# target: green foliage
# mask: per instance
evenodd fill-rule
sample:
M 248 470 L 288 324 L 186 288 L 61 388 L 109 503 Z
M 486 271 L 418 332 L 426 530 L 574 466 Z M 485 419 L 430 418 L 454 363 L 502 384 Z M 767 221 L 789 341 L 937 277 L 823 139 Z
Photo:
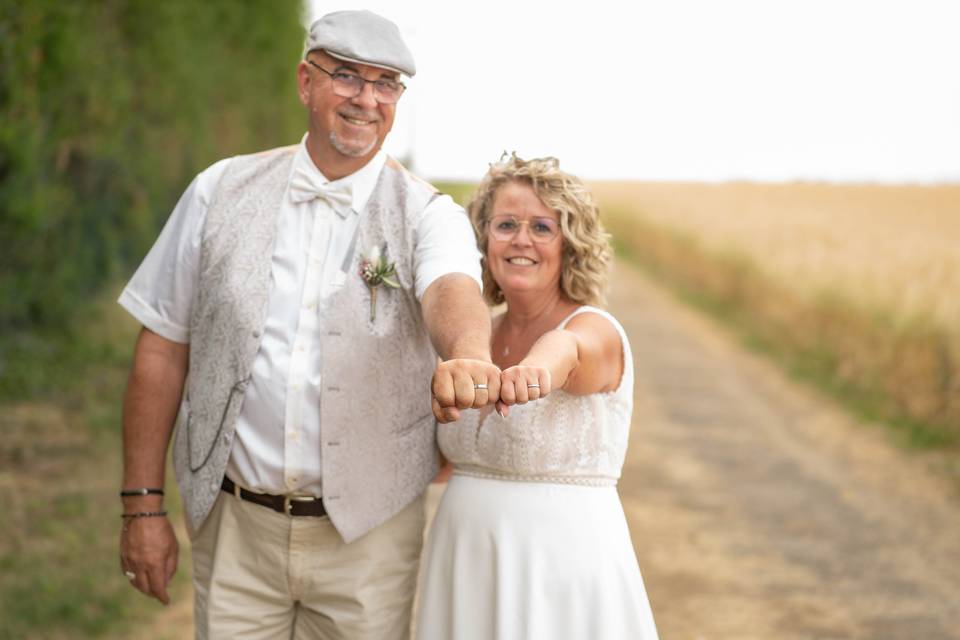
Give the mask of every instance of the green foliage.
M 434 186 L 440 191 L 451 196 L 457 203 L 466 208 L 477 187 L 477 183 L 434 182 Z
M 179 196 L 196 173 L 221 157 L 295 142 L 305 122 L 296 98 L 295 69 L 303 41 L 300 2 L 209 0 L 58 2 L 51 0 L 0 0 L 0 434 L 0 638 L 91 638 L 139 627 L 159 606 L 134 592 L 119 570 L 117 546 L 119 532 L 120 400 L 138 325 L 115 304 L 115 282 L 126 280 L 148 249 Z M 182 563 L 175 589 L 182 592 L 189 575 L 189 566 Z M 167 508 L 175 515 L 180 510 L 171 482 Z
M 0 397 L 31 395 L 44 388 L 48 364 L 62 361 L 64 347 L 77 339 L 70 327 L 93 294 L 109 281 L 125 277 L 145 254 L 178 197 L 196 173 L 220 157 L 295 142 L 304 125 L 295 90 L 295 67 L 303 42 L 300 2 L 236 2 L 229 0 L 143 2 L 128 1 L 63 3 L 50 0 L 0 0 L 0 246 Z

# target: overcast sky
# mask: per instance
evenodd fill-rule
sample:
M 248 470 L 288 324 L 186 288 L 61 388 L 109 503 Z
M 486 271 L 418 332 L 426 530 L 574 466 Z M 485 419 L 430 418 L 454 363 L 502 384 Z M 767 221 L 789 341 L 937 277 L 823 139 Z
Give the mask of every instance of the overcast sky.
M 338 9 L 367 8 L 397 22 L 414 54 L 418 72 L 401 102 L 387 148 L 393 154 L 412 157 L 416 171 L 429 178 L 477 179 L 504 149 L 525 157 L 555 155 L 566 169 L 585 177 L 690 180 L 780 180 L 807 179 L 910 182 L 960 181 L 960 0 L 693 0 L 556 2 L 515 0 L 397 2 L 340 0 L 310 3 L 310 19 Z

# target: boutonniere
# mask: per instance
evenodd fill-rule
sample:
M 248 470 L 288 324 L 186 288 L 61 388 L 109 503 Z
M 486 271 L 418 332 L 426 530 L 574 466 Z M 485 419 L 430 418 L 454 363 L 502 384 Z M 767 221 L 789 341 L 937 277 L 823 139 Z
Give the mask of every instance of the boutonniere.
M 361 260 L 359 266 L 359 273 L 370 291 L 370 321 L 374 322 L 376 311 L 377 288 L 381 283 L 392 288 L 399 288 L 400 284 L 396 279 L 395 262 L 388 262 L 386 255 L 387 244 L 383 243 L 382 247 L 374 245 Z

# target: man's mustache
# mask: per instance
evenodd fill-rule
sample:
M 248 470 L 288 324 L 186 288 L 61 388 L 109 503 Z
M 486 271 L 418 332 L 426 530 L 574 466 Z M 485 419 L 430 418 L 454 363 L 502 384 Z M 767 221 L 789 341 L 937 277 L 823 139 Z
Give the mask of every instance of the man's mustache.
M 346 117 L 362 120 L 373 121 L 380 121 L 379 114 L 375 112 L 366 112 L 361 109 L 353 107 L 344 107 L 338 110 L 339 114 Z

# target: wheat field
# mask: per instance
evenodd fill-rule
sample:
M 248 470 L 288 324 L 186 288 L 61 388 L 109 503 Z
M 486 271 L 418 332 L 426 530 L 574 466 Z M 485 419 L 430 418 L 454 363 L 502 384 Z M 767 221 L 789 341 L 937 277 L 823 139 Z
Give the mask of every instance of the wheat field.
M 881 417 L 917 422 L 953 440 L 960 432 L 960 186 L 911 186 L 725 183 L 721 184 L 600 182 L 590 184 L 617 243 L 633 257 L 683 286 L 733 307 L 743 325 L 796 356 L 806 357 L 815 352 L 822 373 L 848 392 L 868 398 Z
M 765 185 L 746 183 L 717 184 L 597 183 L 591 186 L 600 200 L 624 208 L 624 204 L 649 221 L 693 234 L 710 249 L 738 251 L 760 264 L 766 273 L 804 295 L 815 295 L 825 291 L 838 291 L 858 306 L 882 309 L 899 320 L 922 318 L 960 330 L 960 186 L 934 187 L 841 186 L 806 183 Z

